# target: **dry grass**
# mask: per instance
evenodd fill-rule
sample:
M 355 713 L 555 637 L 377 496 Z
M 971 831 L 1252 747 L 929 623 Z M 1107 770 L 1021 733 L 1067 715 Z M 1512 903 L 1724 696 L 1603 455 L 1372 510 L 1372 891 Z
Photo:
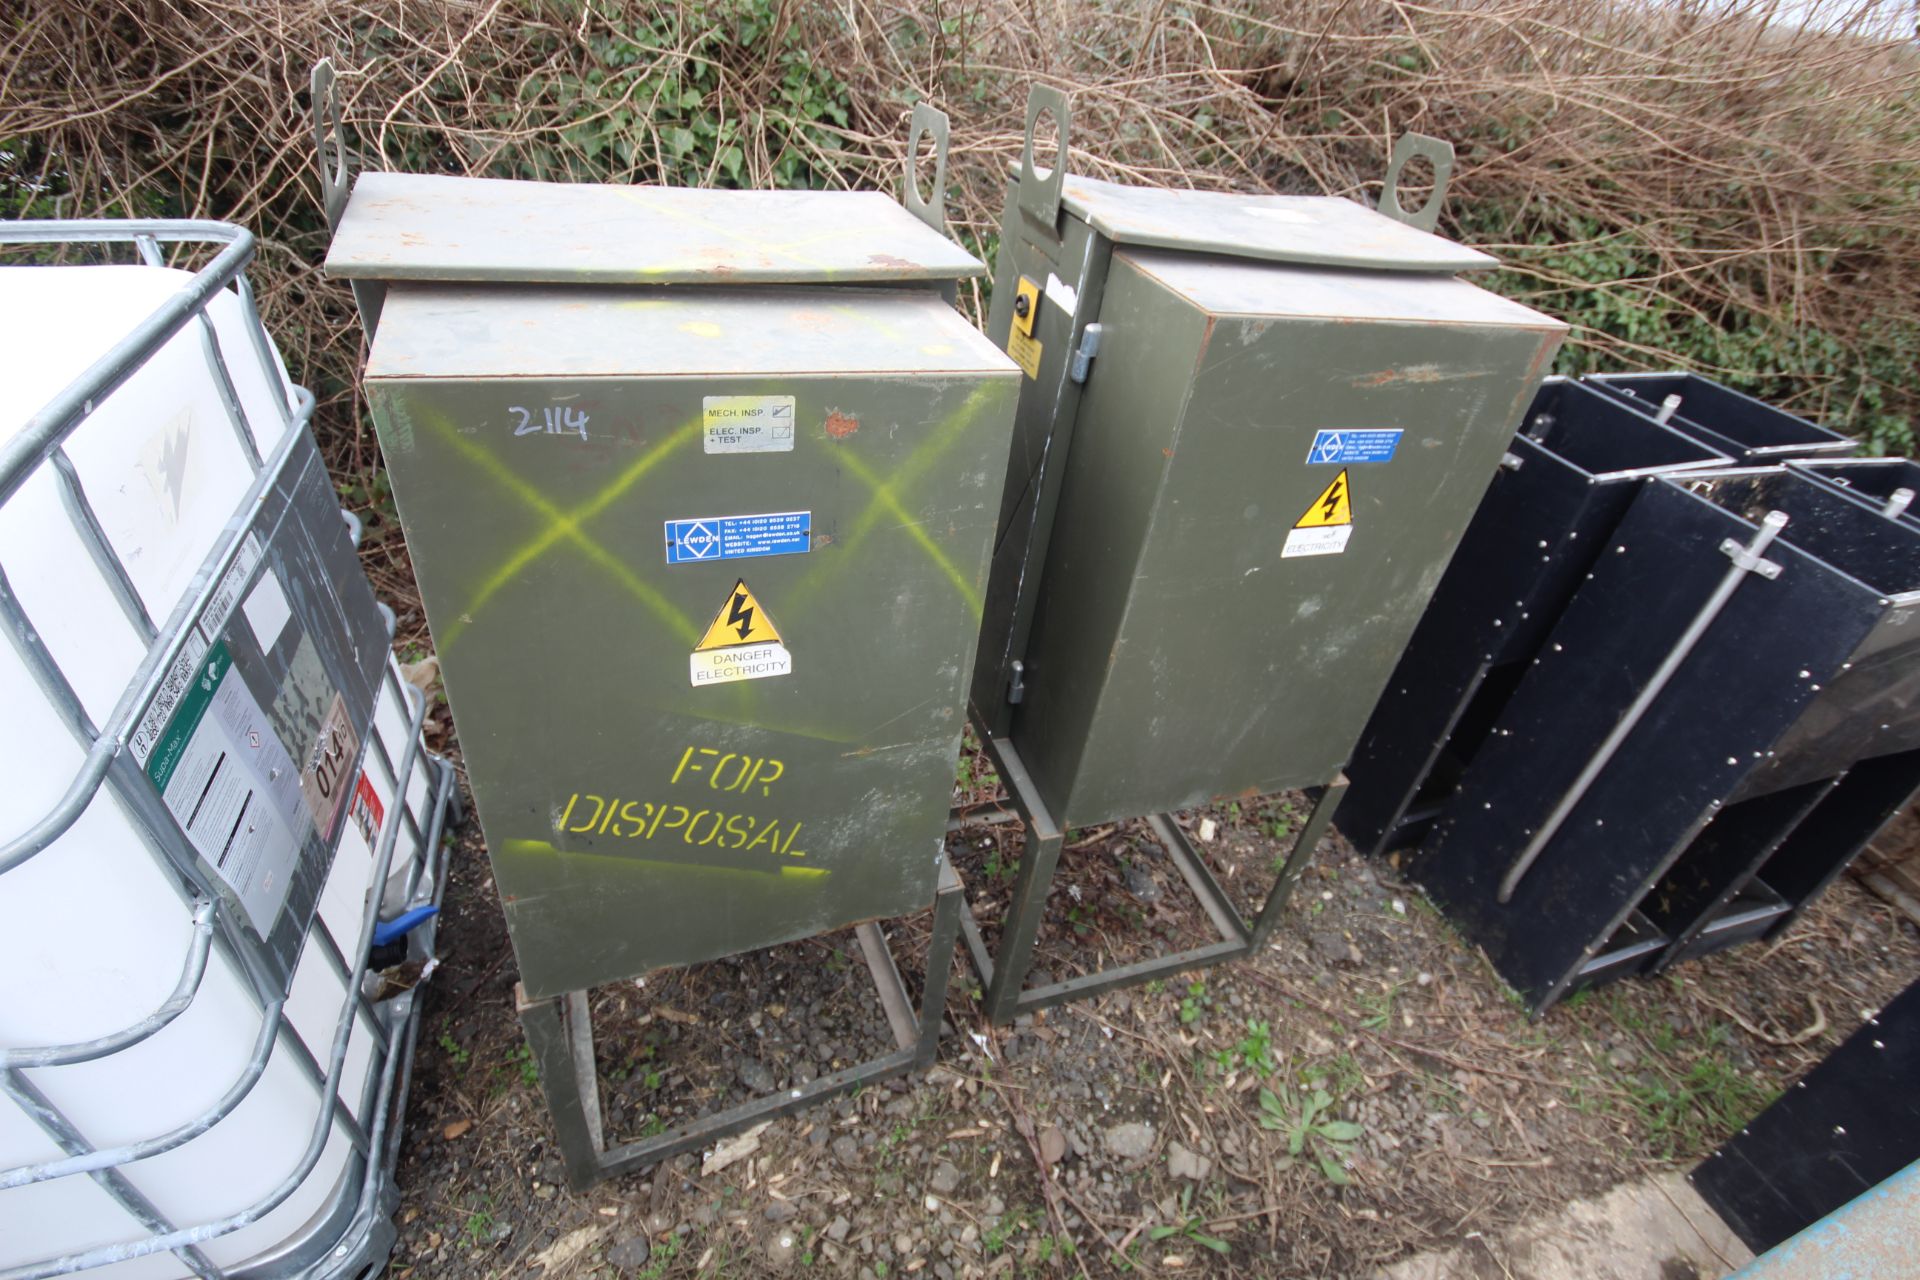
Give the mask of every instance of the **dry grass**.
M 188 214 L 245 222 L 264 240 L 258 276 L 269 321 L 296 370 L 322 396 L 321 435 L 339 472 L 366 478 L 377 462 L 352 392 L 359 342 L 344 292 L 318 275 L 324 245 L 305 109 L 308 68 L 324 54 L 340 67 L 349 130 L 365 166 L 580 179 L 896 187 L 910 103 L 928 96 L 954 116 L 952 217 L 978 247 L 991 237 L 1005 165 L 1017 157 L 1026 84 L 1051 83 L 1072 95 L 1074 168 L 1131 181 L 1252 190 L 1316 191 L 1372 198 L 1390 137 L 1411 128 L 1451 138 L 1459 147 L 1450 229 L 1516 263 L 1502 287 L 1577 323 L 1575 359 L 1634 364 L 1692 363 L 1789 400 L 1806 411 L 1896 438 L 1917 404 L 1905 375 L 1920 352 L 1920 65 L 1911 44 L 1763 25 L 1769 5 L 1745 0 L 1661 8 L 1593 0 L 1171 4 L 1166 0 L 736 0 L 645 6 L 602 0 L 279 0 L 24 0 L 0 48 L 0 212 Z M 1815 4 L 1836 25 L 1858 31 L 1905 4 Z M 722 130 L 676 155 L 672 123 Z

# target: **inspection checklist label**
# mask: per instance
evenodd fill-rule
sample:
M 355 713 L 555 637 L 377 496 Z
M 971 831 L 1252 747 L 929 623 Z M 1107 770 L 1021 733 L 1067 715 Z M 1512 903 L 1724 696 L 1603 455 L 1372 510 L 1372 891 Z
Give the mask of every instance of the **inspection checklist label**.
M 681 519 L 665 521 L 665 555 L 667 564 L 674 564 L 808 553 L 811 548 L 811 512 L 793 512 Z
M 1353 429 L 1349 430 L 1320 430 L 1316 433 L 1306 460 L 1310 464 L 1344 464 L 1388 462 L 1392 459 L 1403 434 L 1402 429 Z
M 703 398 L 703 440 L 705 454 L 788 452 L 794 448 L 795 396 L 708 396 Z

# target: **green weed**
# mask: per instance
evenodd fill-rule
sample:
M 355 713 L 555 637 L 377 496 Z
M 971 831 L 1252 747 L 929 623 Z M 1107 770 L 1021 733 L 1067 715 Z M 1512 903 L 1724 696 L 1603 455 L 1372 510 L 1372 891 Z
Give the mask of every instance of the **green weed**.
M 1296 1158 L 1310 1154 L 1326 1178 L 1336 1185 L 1347 1186 L 1351 1180 L 1345 1168 L 1345 1159 L 1352 1145 L 1365 1131 L 1356 1123 L 1328 1118 L 1336 1100 L 1326 1089 L 1314 1089 L 1297 1103 L 1283 1084 L 1278 1091 L 1261 1089 L 1259 1122 L 1264 1129 L 1286 1133 L 1288 1154 Z
M 1176 1225 L 1162 1225 L 1151 1228 L 1148 1233 L 1149 1241 L 1162 1242 L 1174 1238 L 1186 1239 L 1202 1247 L 1223 1255 L 1230 1253 L 1230 1245 L 1224 1240 L 1208 1234 L 1202 1229 L 1205 1224 L 1203 1218 L 1191 1213 L 1192 1186 L 1183 1189 L 1180 1201 L 1181 1222 Z

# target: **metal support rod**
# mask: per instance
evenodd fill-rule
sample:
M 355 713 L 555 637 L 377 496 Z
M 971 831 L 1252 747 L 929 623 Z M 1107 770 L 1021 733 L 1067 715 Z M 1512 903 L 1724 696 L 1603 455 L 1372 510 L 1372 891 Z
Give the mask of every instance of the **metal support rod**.
M 912 1007 L 905 997 L 904 986 L 880 928 L 876 922 L 865 922 L 855 926 L 855 935 L 876 985 L 879 999 L 898 1048 L 911 1049 L 917 1041 L 919 1028 Z
M 1033 963 L 1033 943 L 1041 931 L 1041 923 L 1046 915 L 1046 892 L 1051 888 L 1067 835 L 1052 823 L 1044 809 L 1027 818 L 1027 846 L 1020 851 L 1020 875 L 1014 879 L 1014 899 L 1000 928 L 1000 947 L 993 966 L 993 981 L 987 984 L 987 1022 L 1008 1024 L 1020 1010 L 1020 987 L 1027 979 L 1027 967 Z
M 349 992 L 339 1014 L 309 1143 L 293 1167 L 272 1190 L 242 1210 L 202 1225 L 159 1232 L 142 1240 L 101 1246 L 82 1252 L 0 1270 L 0 1280 L 35 1280 L 198 1245 L 239 1230 L 270 1214 L 300 1187 L 320 1159 L 333 1125 L 340 1123 L 352 1136 L 360 1130 L 337 1095 L 348 1043 L 362 998 L 357 987 Z M 391 814 L 382 824 L 371 885 L 383 885 L 388 876 L 400 826 Z M 409 721 L 409 742 L 403 757 L 402 771 L 410 771 L 418 753 L 428 702 L 416 689 Z M 379 895 L 371 893 L 354 955 L 366 955 L 379 910 Z M 388 1116 L 376 1115 L 374 1129 L 357 1143 L 371 1157 L 379 1149 Z M 383 1068 L 383 1090 L 396 1070 L 398 1055 L 389 1053 Z
M 1915 498 L 1915 491 L 1907 486 L 1895 489 L 1889 496 L 1881 513 L 1885 517 L 1891 519 L 1897 518 L 1906 512 Z
M 607 1148 L 598 1111 L 598 1087 L 585 992 L 575 992 L 529 1001 L 523 987 L 516 988 L 516 1009 L 539 1070 L 540 1085 L 553 1119 L 555 1135 L 571 1184 L 578 1190 L 628 1170 L 649 1166 L 784 1115 L 789 1115 L 857 1087 L 896 1077 L 931 1064 L 936 1054 L 956 936 L 963 911 L 963 889 L 949 867 L 941 869 L 918 1017 L 910 1016 L 902 1047 L 855 1066 L 688 1122 L 659 1135 Z M 866 957 L 896 1040 L 902 1039 L 890 1006 L 912 1009 L 911 999 L 879 930 L 858 927 L 864 951 L 869 937 L 881 943 L 883 955 Z
M 1014 745 L 975 723 L 982 745 L 1007 787 L 1012 805 L 1027 826 L 1027 840 L 1008 912 L 1003 923 L 998 955 L 991 954 L 972 914 L 963 912 L 959 929 L 970 958 L 986 989 L 983 1004 L 990 1022 L 1005 1024 L 1020 1014 L 1251 954 L 1261 947 L 1276 926 L 1293 887 L 1326 830 L 1349 784 L 1343 773 L 1324 786 L 1254 924 L 1248 926 L 1204 860 L 1168 814 L 1143 815 L 1218 933 L 1218 941 L 1028 989 L 1025 985 L 1045 905 L 1064 842 Z M 950 833 L 976 822 L 1010 821 L 1006 809 L 990 809 L 973 818 L 967 810 L 954 810 L 947 825 Z
M 379 1183 L 384 1169 L 397 1159 L 401 1136 L 398 1121 L 407 1094 L 422 1008 L 416 989 L 390 1002 L 396 1023 L 405 1029 L 389 1050 L 388 1069 L 384 1069 L 372 1103 L 376 1117 L 373 1135 L 373 1154 L 363 1172 L 358 1206 L 329 1261 L 338 1263 L 356 1250 L 368 1250 L 374 1217 L 380 1209 Z M 425 901 L 441 906 L 445 890 L 447 857 L 440 844 L 449 813 L 457 814 L 458 782 L 450 762 L 428 755 L 429 767 L 439 775 L 429 788 L 429 839 L 420 846 L 419 866 L 422 877 L 430 875 L 432 888 Z M 429 920 L 411 935 L 422 940 L 416 946 L 425 954 L 430 954 L 435 921 Z M 335 1272 L 340 1275 L 358 1274 L 359 1267 L 341 1265 Z M 410 890 L 407 906 L 423 905 Z M 383 1130 L 391 1124 L 391 1135 Z
M 217 331 L 209 313 L 203 309 L 199 316 L 203 353 L 236 439 L 254 472 L 261 470 L 263 461 L 223 353 Z M 269 382 L 275 380 L 273 370 L 265 370 Z
M 204 1133 L 233 1111 L 250 1093 L 264 1071 L 276 1039 L 284 1026 L 283 1002 L 275 1001 L 263 1010 L 260 1028 L 247 1064 L 220 1100 L 209 1110 L 170 1131 L 139 1141 L 47 1162 L 0 1170 L 0 1190 L 118 1166 L 153 1157 L 171 1150 Z
M 1677 413 L 1683 402 L 1683 397 L 1677 393 L 1666 395 L 1654 416 L 1655 422 L 1665 426 Z
M 1789 521 L 1784 511 L 1768 511 L 1750 541 L 1742 548 L 1730 539 L 1721 547 L 1733 560 L 1722 579 L 1621 718 L 1588 761 L 1565 794 L 1507 872 L 1499 888 L 1498 902 L 1507 904 L 1523 878 L 1601 774 L 1748 575 L 1767 568 L 1761 556 Z
M 397 1144 L 394 1086 L 418 1030 L 419 1003 L 410 995 L 376 1008 L 361 994 L 357 971 L 324 931 L 318 940 L 348 989 L 323 1071 L 285 1015 L 284 1002 L 263 987 L 260 974 L 223 931 L 227 913 L 203 888 L 187 901 L 194 925 L 173 995 L 139 1023 L 87 1042 L 0 1051 L 0 1088 L 54 1140 L 66 1157 L 0 1171 L 0 1189 L 86 1174 L 156 1236 L 3 1268 L 5 1280 L 61 1274 L 169 1252 L 202 1277 L 225 1274 L 198 1249 L 202 1242 L 258 1222 L 306 1182 L 337 1127 L 366 1161 L 362 1177 L 340 1180 L 325 1215 L 352 1206 L 351 1238 L 331 1251 L 335 1259 L 376 1248 L 370 1226 L 382 1203 L 381 1182 Z M 313 409 L 313 395 L 300 387 L 287 388 L 243 273 L 253 245 L 247 232 L 225 224 L 145 221 L 0 223 L 0 243 L 133 242 L 149 264 L 164 265 L 160 241 L 212 241 L 226 246 L 208 266 L 0 448 L 0 503 L 19 491 L 39 465 L 51 462 L 83 540 L 99 528 L 62 443 L 151 357 L 197 316 L 210 368 L 256 474 L 246 499 L 157 635 L 142 605 L 128 615 L 151 645 L 99 730 L 1 574 L 0 623 L 54 710 L 88 755 L 56 806 L 24 835 L 0 835 L 0 875 L 49 847 L 75 822 L 110 778 L 154 857 L 174 871 L 182 870 L 153 841 L 167 823 L 142 807 L 146 784 L 125 749 L 135 724 L 183 650 L 184 638 L 236 561 L 250 520 L 269 497 Z M 195 999 L 215 944 L 258 1001 L 261 1019 L 252 1053 L 240 1074 L 208 1110 L 164 1133 L 97 1151 L 23 1071 L 95 1060 L 137 1044 L 167 1025 Z M 250 1095 L 278 1046 L 320 1087 L 312 1139 L 299 1163 L 264 1199 L 218 1222 L 177 1229 L 128 1182 L 120 1167 L 170 1151 L 213 1129 Z M 227 283 L 238 289 L 244 329 L 287 429 L 265 474 L 206 308 Z M 386 1059 L 359 1099 L 375 1116 L 370 1134 L 339 1095 L 346 1051 L 363 1012 Z M 411 900 L 424 867 L 439 861 L 430 885 L 436 899 L 444 887 L 444 856 L 438 836 L 455 799 L 452 769 L 441 761 L 430 783 L 433 837 L 421 843 L 406 879 Z M 419 756 L 426 700 L 396 684 L 411 730 L 399 777 L 410 781 Z M 401 822 L 388 819 L 375 843 L 376 886 L 385 887 Z M 131 589 L 110 547 L 104 564 L 95 537 L 96 567 L 125 600 Z M 383 895 L 369 894 L 357 954 L 363 960 Z M 397 801 L 416 840 L 421 826 L 403 789 Z M 387 1027 L 406 1029 L 404 1050 Z M 127 792 L 129 767 L 140 786 Z
M 1308 820 L 1292 846 L 1274 887 L 1270 892 L 1252 929 L 1248 950 L 1251 954 L 1263 946 L 1275 927 L 1296 883 L 1316 850 L 1349 786 L 1348 778 L 1342 773 L 1322 789 Z
M 16 1070 L 0 1071 L 0 1089 L 71 1158 L 90 1154 L 92 1147 L 33 1083 Z M 152 1233 L 176 1233 L 171 1221 L 116 1168 L 92 1170 L 89 1175 L 102 1190 L 142 1226 Z M 190 1242 L 182 1242 L 168 1249 L 189 1269 L 203 1280 L 220 1280 L 226 1273 Z M 71 1255 L 51 1263 L 61 1270 L 81 1270 Z
M 166 637 L 143 657 L 102 730 L 95 727 L 0 570 L 0 624 L 49 703 L 60 713 L 87 756 L 72 782 L 48 814 L 27 831 L 0 843 L 0 876 L 51 846 L 80 817 L 106 778 L 139 714 L 149 703 L 195 631 L 188 623 L 203 612 L 246 543 L 242 528 L 230 523 L 224 542 L 211 552 L 194 580 L 197 586 L 179 603 L 160 633 Z M 280 440 L 270 466 L 256 475 L 243 509 L 250 512 L 265 500 L 274 474 L 303 436 L 301 430 L 313 410 L 313 396 L 302 388 L 297 394 L 296 427 Z M 25 479 L 5 470 L 15 450 L 0 450 L 0 503 L 4 503 Z M 0 222 L 0 244 L 8 241 L 12 230 Z M 36 460 L 30 457 L 18 464 L 30 471 Z
M 227 223 L 136 220 L 87 223 L 84 237 L 76 233 L 74 222 L 24 220 L 0 225 L 0 243 L 55 243 L 81 238 L 125 242 L 148 236 L 169 240 L 202 240 L 226 243 L 215 259 L 36 413 L 0 450 L 0 504 L 11 498 L 36 466 L 102 402 L 129 379 L 151 355 L 189 323 L 253 259 L 255 240 L 247 230 Z
M 55 445 L 50 455 L 61 499 L 71 524 L 99 573 L 143 645 L 150 645 L 157 632 L 148 610 L 118 553 L 109 540 L 86 494 L 77 470 L 63 445 Z
M 1169 857 L 1211 920 L 1222 941 L 1246 943 L 1250 935 L 1211 871 L 1168 814 L 1152 814 L 1146 820 L 1168 852 Z
M 216 905 L 211 899 L 198 901 L 191 916 L 192 932 L 180 976 L 171 995 L 142 1020 L 112 1033 L 91 1040 L 55 1046 L 29 1047 L 0 1050 L 0 1070 L 61 1066 L 96 1060 L 138 1044 L 165 1027 L 190 1005 L 205 974 L 212 940 Z

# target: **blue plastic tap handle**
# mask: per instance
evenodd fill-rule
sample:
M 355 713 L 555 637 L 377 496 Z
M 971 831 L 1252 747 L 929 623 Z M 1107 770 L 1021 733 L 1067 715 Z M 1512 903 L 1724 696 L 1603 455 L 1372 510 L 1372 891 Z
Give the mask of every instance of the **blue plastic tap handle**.
M 374 946 L 382 946 L 401 938 L 424 921 L 438 914 L 440 910 L 439 906 L 427 905 L 411 909 L 392 919 L 378 924 L 373 934 L 372 942 Z

